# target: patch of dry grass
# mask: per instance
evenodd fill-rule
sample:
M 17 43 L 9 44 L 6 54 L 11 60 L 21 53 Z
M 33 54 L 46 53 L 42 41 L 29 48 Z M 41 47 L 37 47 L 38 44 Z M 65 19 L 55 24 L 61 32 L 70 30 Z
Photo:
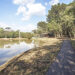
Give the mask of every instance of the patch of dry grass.
M 44 39 L 40 38 L 36 40 L 40 41 L 39 42 L 39 43 L 42 42 L 43 44 L 37 48 L 32 49 L 24 53 L 23 53 L 15 58 L 14 58 L 11 60 L 5 65 L 4 64 L 4 68 L 2 68 L 1 72 L 0 70 L 0 75 L 45 75 L 45 74 L 47 71 L 49 67 L 57 55 L 60 49 L 61 45 L 61 41 L 59 39 L 51 38 L 42 38 Z

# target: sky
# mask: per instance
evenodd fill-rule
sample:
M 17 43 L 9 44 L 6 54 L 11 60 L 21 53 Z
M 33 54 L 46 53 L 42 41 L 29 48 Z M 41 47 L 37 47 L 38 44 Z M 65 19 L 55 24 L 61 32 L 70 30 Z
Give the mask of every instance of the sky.
M 30 32 L 35 29 L 37 28 L 37 23 L 40 21 L 46 21 L 46 15 L 48 14 L 48 10 L 50 10 L 53 4 L 54 5 L 59 3 L 63 3 L 68 4 L 72 2 L 74 0 L 0 0 L 0 27 L 6 28 L 7 27 L 11 27 L 11 29 L 15 30 L 19 30 L 23 32 Z

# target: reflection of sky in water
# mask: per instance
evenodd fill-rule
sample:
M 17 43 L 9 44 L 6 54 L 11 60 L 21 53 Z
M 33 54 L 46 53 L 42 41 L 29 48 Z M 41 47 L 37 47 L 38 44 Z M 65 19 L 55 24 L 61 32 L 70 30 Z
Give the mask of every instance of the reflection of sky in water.
M 32 43 L 28 44 L 24 42 L 20 42 L 19 44 L 15 43 L 12 45 L 10 44 L 4 45 L 4 48 L 0 48 L 0 65 L 4 64 L 7 60 L 14 56 L 16 56 L 16 55 L 28 50 L 34 47 L 35 46 L 33 40 Z

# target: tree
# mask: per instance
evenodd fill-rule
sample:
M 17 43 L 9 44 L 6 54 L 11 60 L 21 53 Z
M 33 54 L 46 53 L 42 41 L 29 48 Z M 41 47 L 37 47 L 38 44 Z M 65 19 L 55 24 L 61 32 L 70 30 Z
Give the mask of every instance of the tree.
M 0 28 L 0 38 L 3 38 L 4 36 L 4 29 L 2 28 Z
M 37 28 L 38 32 L 38 33 L 42 34 L 40 33 L 46 33 L 48 28 L 47 27 L 47 23 L 42 21 L 40 22 L 38 22 L 37 26 L 38 30 Z
M 64 12 L 65 9 L 66 11 L 66 6 L 68 5 L 65 4 L 60 4 L 52 6 L 51 10 L 48 11 L 47 20 L 48 24 L 49 22 L 48 26 L 48 30 L 51 30 L 49 32 L 53 33 L 54 35 L 58 37 L 62 36 L 62 23 L 61 25 L 62 21 L 61 23 L 61 18 Z
M 52 6 L 51 11 L 50 9 L 47 16 L 47 20 L 49 24 L 49 27 L 48 27 L 51 33 L 51 29 L 53 31 L 55 35 L 62 35 L 62 34 L 70 37 L 74 37 L 75 35 L 75 2 L 71 3 L 69 5 L 61 4 L 60 4 Z
M 62 22 L 62 26 L 63 34 L 69 36 L 70 37 L 74 37 L 75 33 L 75 14 L 74 16 L 75 12 L 74 8 L 75 10 L 75 5 L 72 4 L 72 5 L 67 6 L 66 11 L 65 9 L 64 13 L 61 18 Z
M 53 34 L 56 38 L 57 36 L 60 37 L 62 32 L 61 25 L 60 25 L 54 21 L 53 21 L 49 23 L 48 24 L 48 31 L 49 33 L 53 33 Z
M 72 1 L 75 2 L 75 0 Z
M 61 12 L 65 12 L 64 11 L 66 8 L 66 4 L 59 4 L 57 5 L 52 6 L 51 10 L 48 11 L 47 20 L 48 22 L 52 22 L 50 21 L 54 20 L 58 23 L 62 22 L 60 20 L 60 18 L 62 14 Z

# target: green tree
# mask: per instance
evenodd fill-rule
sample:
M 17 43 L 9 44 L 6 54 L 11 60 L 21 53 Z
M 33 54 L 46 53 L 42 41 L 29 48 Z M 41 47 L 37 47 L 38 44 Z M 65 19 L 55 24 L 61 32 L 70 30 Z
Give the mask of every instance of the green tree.
M 56 37 L 60 37 L 62 34 L 62 32 L 61 25 L 60 25 L 54 21 L 53 21 L 49 23 L 48 24 L 48 32 L 50 33 L 54 33 L 52 34 Z
M 48 30 L 46 29 L 48 29 L 47 24 L 46 22 L 40 21 L 42 22 L 38 22 L 37 27 L 38 29 L 37 30 L 39 34 L 43 33 L 47 33 Z
M 69 36 L 70 37 L 74 37 L 75 35 L 75 14 L 74 16 L 75 12 L 75 5 L 72 4 L 72 5 L 67 6 L 66 11 L 65 9 L 64 13 L 61 18 L 62 22 L 62 24 L 61 22 L 62 26 L 63 34 Z
M 54 20 L 58 23 L 62 22 L 60 20 L 60 18 L 62 14 L 61 12 L 65 12 L 64 11 L 66 8 L 66 4 L 59 4 L 57 5 L 52 6 L 51 10 L 48 11 L 47 20 L 48 22 L 52 22 L 50 21 Z
M 4 29 L 2 28 L 0 28 L 0 38 L 3 38 L 4 36 Z

